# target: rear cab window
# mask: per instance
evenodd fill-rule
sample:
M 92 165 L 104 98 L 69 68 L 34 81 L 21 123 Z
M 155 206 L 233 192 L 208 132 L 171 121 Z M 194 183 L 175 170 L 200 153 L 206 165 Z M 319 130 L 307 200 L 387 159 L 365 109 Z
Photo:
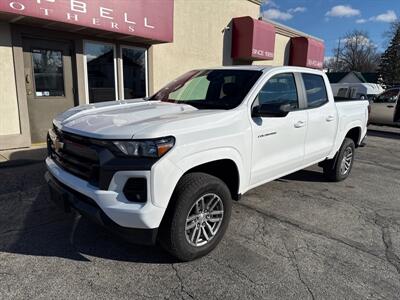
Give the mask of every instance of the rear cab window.
M 307 73 L 302 73 L 302 76 L 306 92 L 307 100 L 307 108 L 316 108 L 324 105 L 329 102 L 325 84 L 324 78 L 319 75 Z

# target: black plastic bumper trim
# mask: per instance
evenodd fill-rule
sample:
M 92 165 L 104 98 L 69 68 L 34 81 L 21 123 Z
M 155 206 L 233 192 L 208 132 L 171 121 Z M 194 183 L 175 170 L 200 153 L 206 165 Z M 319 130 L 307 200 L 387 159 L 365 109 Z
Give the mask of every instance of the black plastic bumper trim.
M 78 211 L 83 216 L 89 219 L 95 223 L 102 226 L 111 232 L 116 234 L 131 243 L 143 245 L 153 245 L 156 243 L 158 228 L 152 229 L 130 228 L 121 226 L 116 223 L 107 216 L 95 202 L 94 200 L 82 194 L 71 189 L 56 179 L 50 172 L 46 172 L 45 176 L 50 192 L 50 197 L 57 205 L 62 207 L 64 211 L 69 212 L 71 207 Z
M 360 143 L 359 147 L 360 146 L 361 147 L 365 147 L 367 144 L 367 140 L 368 138 L 366 134 Z

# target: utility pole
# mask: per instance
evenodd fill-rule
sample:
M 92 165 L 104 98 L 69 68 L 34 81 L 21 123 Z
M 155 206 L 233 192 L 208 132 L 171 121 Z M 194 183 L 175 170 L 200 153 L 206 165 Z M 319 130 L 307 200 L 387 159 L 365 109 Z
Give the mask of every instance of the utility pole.
M 337 53 L 336 60 L 336 71 L 338 71 L 339 67 L 339 58 L 340 48 L 341 38 L 339 38 L 338 43 Z

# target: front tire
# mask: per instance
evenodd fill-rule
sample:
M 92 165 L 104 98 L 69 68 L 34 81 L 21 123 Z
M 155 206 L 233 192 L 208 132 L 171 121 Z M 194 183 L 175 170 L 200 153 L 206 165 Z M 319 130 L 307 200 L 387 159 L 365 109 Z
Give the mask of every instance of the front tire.
M 161 225 L 161 229 L 159 239 L 164 249 L 177 258 L 182 261 L 189 261 L 205 255 L 212 251 L 218 244 L 224 235 L 229 223 L 232 206 L 231 194 L 225 183 L 218 178 L 204 173 L 190 173 L 183 176 L 179 182 L 174 193 L 165 217 Z
M 349 176 L 351 172 L 354 160 L 355 146 L 354 141 L 349 138 L 345 138 L 345 139 L 338 153 L 336 158 L 325 163 L 323 168 L 324 174 L 329 180 L 337 182 L 345 180 Z

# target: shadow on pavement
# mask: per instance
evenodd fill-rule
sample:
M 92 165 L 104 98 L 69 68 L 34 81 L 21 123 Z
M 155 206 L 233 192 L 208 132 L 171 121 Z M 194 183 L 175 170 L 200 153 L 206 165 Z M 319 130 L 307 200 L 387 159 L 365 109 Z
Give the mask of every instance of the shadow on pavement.
M 375 130 L 371 129 L 368 129 L 368 135 L 371 136 L 384 138 L 388 138 L 393 139 L 400 140 L 400 133 L 384 131 Z
M 73 213 L 66 214 L 51 202 L 47 186 L 43 177 L 45 170 L 44 163 L 4 168 L 0 168 L 0 178 L 5 179 L 0 181 L 0 251 L 19 254 L 60 257 L 80 261 L 90 261 L 90 256 L 122 261 L 159 264 L 177 262 L 174 258 L 162 250 L 159 246 L 149 247 L 132 245 L 108 233 L 104 228 L 100 227 Z
M 301 170 L 299 171 L 291 174 L 281 178 L 282 179 L 278 179 L 278 181 L 287 181 L 285 180 L 294 181 L 315 182 L 328 182 L 323 173 L 321 172 L 310 170 Z
M 41 163 L 44 161 L 48 150 L 44 147 L 38 148 L 31 148 L 23 149 L 9 150 L 5 150 L 0 152 L 1 156 L 5 157 L 8 160 L 0 162 L 0 168 L 7 167 L 12 167 L 25 166 L 30 164 Z
M 0 168 L 9 168 L 18 167 L 22 167 L 33 164 L 42 164 L 43 162 L 44 161 L 40 161 L 31 159 L 20 159 L 16 160 L 12 160 L 1 162 L 0 163 Z

